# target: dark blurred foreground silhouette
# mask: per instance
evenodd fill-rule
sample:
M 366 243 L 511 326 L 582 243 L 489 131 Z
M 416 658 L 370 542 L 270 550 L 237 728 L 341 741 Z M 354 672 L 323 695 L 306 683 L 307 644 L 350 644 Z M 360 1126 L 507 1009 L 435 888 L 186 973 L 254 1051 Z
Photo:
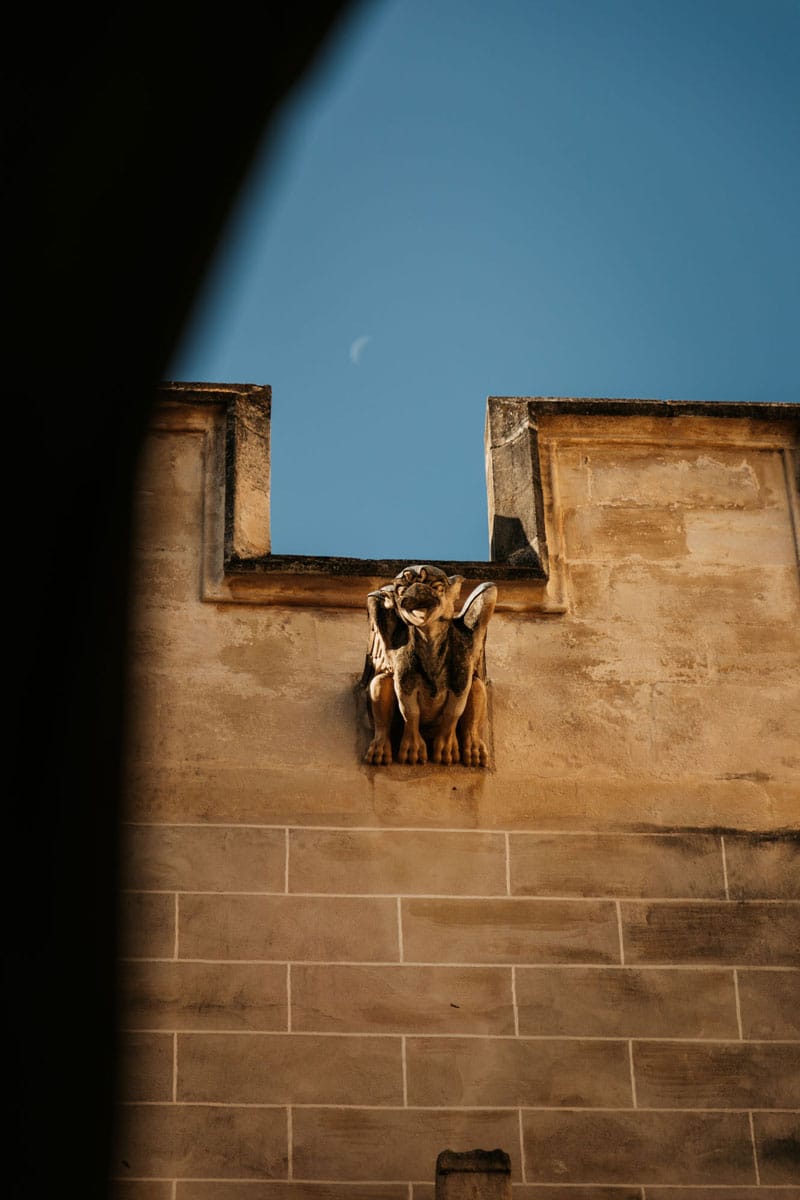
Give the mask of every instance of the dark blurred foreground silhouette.
M 8 313 L 4 362 L 8 455 L 6 476 L 19 469 L 6 501 L 13 565 L 5 639 L 15 653 L 10 700 L 20 719 L 12 752 L 10 810 L 17 823 L 6 842 L 16 884 L 7 888 L 6 987 L 12 1081 L 6 1088 L 17 1119 L 8 1145 L 17 1196 L 51 1197 L 73 1190 L 85 1198 L 105 1196 L 113 1093 L 113 1003 L 115 932 L 116 833 L 120 796 L 130 495 L 138 450 L 155 385 L 160 381 L 244 172 L 281 100 L 313 60 L 348 0 L 202 11 L 194 5 L 108 4 L 91 16 L 89 8 L 17 9 L 6 50 L 4 184 Z

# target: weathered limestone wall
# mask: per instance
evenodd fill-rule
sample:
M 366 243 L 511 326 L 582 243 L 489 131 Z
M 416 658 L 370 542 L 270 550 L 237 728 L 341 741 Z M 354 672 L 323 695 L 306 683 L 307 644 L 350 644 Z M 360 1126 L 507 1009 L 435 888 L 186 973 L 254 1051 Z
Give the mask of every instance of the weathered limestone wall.
M 221 559 L 224 408 L 185 396 L 161 410 L 142 469 L 125 894 L 128 937 L 120 991 L 128 1090 L 114 1172 L 129 1200 L 431 1200 L 438 1151 L 501 1147 L 511 1155 L 514 1199 L 684 1200 L 798 1196 L 800 1180 L 800 590 L 793 422 L 752 418 L 551 412 L 538 420 L 551 577 L 543 601 L 526 612 L 498 611 L 488 631 L 493 769 L 362 766 L 367 737 L 354 697 L 367 637 L 365 611 L 336 605 L 329 580 L 320 582 L 320 605 L 266 604 L 253 592 L 218 601 L 207 581 Z

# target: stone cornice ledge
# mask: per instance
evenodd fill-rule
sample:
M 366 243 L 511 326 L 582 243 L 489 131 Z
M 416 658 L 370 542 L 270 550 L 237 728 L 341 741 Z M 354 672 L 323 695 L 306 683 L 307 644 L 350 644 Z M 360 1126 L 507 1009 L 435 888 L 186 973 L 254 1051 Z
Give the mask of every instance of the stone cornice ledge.
M 271 554 L 269 525 L 271 389 L 267 386 L 205 383 L 169 383 L 160 388 L 157 397 L 162 412 L 184 406 L 212 406 L 219 418 L 207 425 L 213 452 L 207 455 L 203 595 L 206 600 L 243 603 L 363 608 L 366 593 L 395 575 L 408 560 L 369 560 L 337 556 Z M 488 561 L 436 561 L 447 573 L 463 575 L 468 583 L 490 579 L 501 585 L 498 610 L 558 614 L 567 611 L 560 548 L 554 536 L 552 458 L 540 450 L 537 418 L 556 415 L 663 417 L 730 417 L 800 424 L 800 405 L 677 401 L 532 397 L 489 397 L 487 404 L 485 444 L 491 556 Z M 548 550 L 547 529 L 553 543 Z

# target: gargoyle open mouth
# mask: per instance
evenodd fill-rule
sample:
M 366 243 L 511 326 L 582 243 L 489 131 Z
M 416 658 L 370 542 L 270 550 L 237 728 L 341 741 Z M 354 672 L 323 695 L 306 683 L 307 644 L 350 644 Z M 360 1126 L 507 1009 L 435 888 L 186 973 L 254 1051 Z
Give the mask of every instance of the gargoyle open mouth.
M 432 590 L 423 585 L 415 584 L 407 590 L 401 601 L 401 607 L 403 619 L 416 626 L 424 625 L 439 615 L 442 609 L 441 598 Z

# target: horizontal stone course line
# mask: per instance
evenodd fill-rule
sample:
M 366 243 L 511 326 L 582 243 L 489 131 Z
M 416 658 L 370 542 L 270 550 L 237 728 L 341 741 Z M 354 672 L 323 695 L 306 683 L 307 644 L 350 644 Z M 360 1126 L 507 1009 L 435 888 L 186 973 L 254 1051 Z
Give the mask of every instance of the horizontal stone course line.
M 638 1037 L 554 1034 L 550 1035 L 525 1034 L 445 1033 L 418 1033 L 404 1034 L 392 1032 L 382 1033 L 347 1032 L 306 1029 L 301 1030 L 279 1030 L 207 1028 L 125 1027 L 120 1026 L 119 1033 L 143 1033 L 240 1036 L 301 1037 L 309 1035 L 317 1037 L 337 1037 L 394 1038 L 411 1037 L 415 1039 L 468 1038 L 514 1041 L 588 1041 L 625 1043 L 631 1039 L 635 1044 L 644 1042 L 687 1043 L 706 1045 L 720 1044 L 737 1046 L 758 1045 L 772 1046 L 800 1044 L 800 1039 L 752 1039 L 669 1037 Z
M 772 898 L 753 901 L 728 900 L 720 897 L 661 897 L 650 895 L 641 897 L 621 896 L 614 894 L 541 894 L 473 893 L 371 892 L 353 891 L 341 892 L 287 891 L 283 888 L 273 889 L 238 891 L 227 888 L 208 890 L 123 888 L 122 894 L 131 895 L 240 896 L 284 896 L 288 894 L 294 898 L 338 899 L 343 898 L 373 899 L 446 900 L 507 900 L 519 902 L 540 901 L 593 902 L 599 900 L 616 903 L 639 903 L 643 901 L 656 904 L 732 904 L 751 903 L 785 905 L 798 904 L 798 901 Z
M 511 1112 L 518 1111 L 527 1112 L 580 1113 L 584 1115 L 601 1112 L 632 1114 L 647 1113 L 676 1113 L 719 1114 L 756 1112 L 763 1113 L 800 1114 L 800 1109 L 781 1107 L 761 1108 L 757 1106 L 716 1108 L 699 1108 L 681 1107 L 619 1106 L 500 1104 L 459 1105 L 448 1102 L 438 1105 L 427 1105 L 389 1103 L 381 1105 L 360 1103 L 356 1104 L 307 1102 L 280 1102 L 266 1103 L 252 1102 L 204 1101 L 119 1100 L 117 1106 L 123 1108 L 159 1107 L 170 1109 L 184 1108 L 257 1109 L 282 1110 L 286 1108 L 334 1111 L 374 1111 L 383 1113 L 396 1112 L 427 1112 L 438 1113 L 443 1111 L 466 1112 Z
M 562 901 L 566 900 L 590 903 L 598 899 L 617 904 L 638 904 L 644 900 L 650 904 L 728 904 L 732 907 L 739 904 L 765 904 L 788 905 L 798 904 L 797 900 L 766 899 L 750 900 L 729 900 L 714 896 L 622 896 L 611 893 L 595 893 L 578 895 L 574 892 L 552 893 L 545 895 L 524 895 L 502 892 L 354 892 L 308 892 L 305 888 L 300 892 L 285 892 L 284 888 L 262 889 L 258 892 L 234 892 L 233 888 L 214 888 L 206 891 L 169 888 L 123 888 L 122 895 L 238 896 L 305 896 L 312 900 L 349 900 L 354 898 L 362 900 L 471 900 Z
M 625 964 L 617 963 L 573 962 L 543 963 L 495 962 L 442 962 L 438 960 L 417 960 L 401 962 L 397 959 L 385 960 L 355 960 L 289 959 L 219 959 L 205 958 L 137 956 L 120 956 L 118 962 L 164 962 L 199 963 L 223 965 L 232 963 L 260 965 L 264 964 L 297 965 L 386 967 L 411 966 L 433 966 L 445 969 L 457 969 L 463 967 L 479 967 L 489 969 L 508 969 L 515 967 L 528 971 L 558 969 L 637 970 L 714 971 L 727 970 L 796 972 L 799 968 L 784 964 L 722 963 L 710 963 L 670 962 Z
M 409 1184 L 434 1187 L 430 1180 L 405 1179 L 389 1180 L 352 1180 L 348 1178 L 338 1178 L 324 1179 L 299 1177 L 295 1175 L 290 1179 L 263 1179 L 220 1177 L 192 1177 L 180 1176 L 178 1183 L 218 1183 L 256 1186 L 261 1187 L 285 1187 L 287 1183 L 362 1187 L 405 1186 Z M 512 1183 L 512 1190 L 533 1189 L 551 1190 L 555 1187 L 582 1189 L 593 1187 L 608 1189 L 642 1187 L 637 1183 L 604 1183 L 590 1182 L 528 1183 L 521 1181 Z M 704 1190 L 712 1193 L 716 1191 L 751 1190 L 757 1185 L 737 1184 L 660 1184 L 647 1186 L 649 1190 Z M 111 1176 L 111 1182 L 176 1182 L 173 1176 L 127 1176 Z M 772 1191 L 797 1190 L 797 1185 L 792 1184 L 761 1185 L 760 1190 L 766 1194 Z
M 694 835 L 713 836 L 713 830 L 700 827 L 680 831 L 668 830 L 660 831 L 610 830 L 543 828 L 536 827 L 526 830 L 519 827 L 466 827 L 378 825 L 360 826 L 335 824 L 331 825 L 301 825 L 240 823 L 236 822 L 122 821 L 121 826 L 162 828 L 243 829 L 259 829 L 338 832 L 352 833 L 361 832 L 375 833 L 416 832 L 422 833 L 505 834 L 584 837 L 679 838 Z M 742 829 L 740 836 L 748 838 L 758 835 Z M 728 836 L 737 836 L 736 830 L 727 830 Z M 777 836 L 774 831 L 764 831 L 771 837 Z M 583 1186 L 563 1184 L 558 1186 Z

